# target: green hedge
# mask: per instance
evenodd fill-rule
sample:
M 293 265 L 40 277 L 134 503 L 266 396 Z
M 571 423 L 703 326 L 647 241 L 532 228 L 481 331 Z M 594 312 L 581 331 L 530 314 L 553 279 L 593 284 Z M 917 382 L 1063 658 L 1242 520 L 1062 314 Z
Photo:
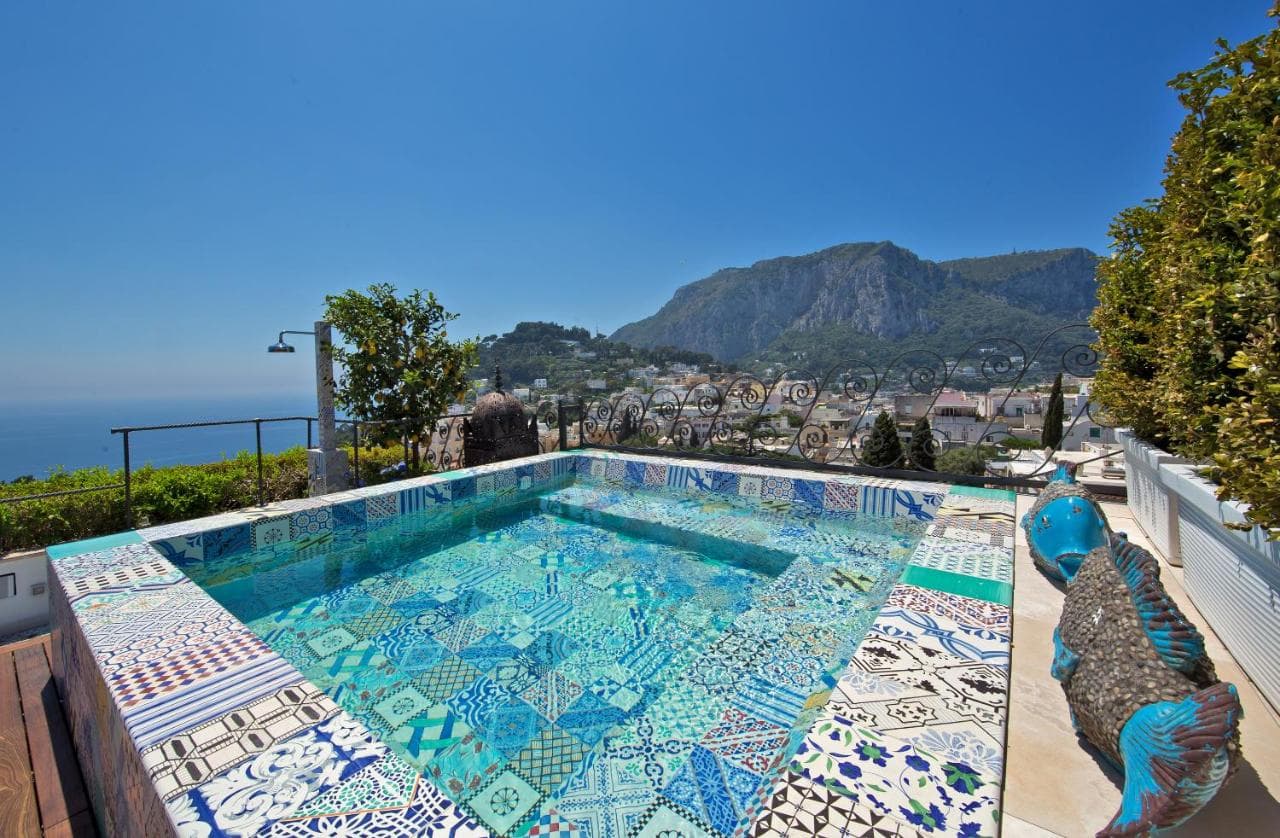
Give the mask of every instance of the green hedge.
M 0 504 L 0 551 L 42 547 L 55 543 L 119 531 L 124 528 L 124 492 L 118 489 L 20 503 Z M 46 479 L 0 484 L 0 498 L 13 497 L 110 485 L 122 482 L 122 474 L 102 467 L 69 471 L 57 470 Z
M 135 526 L 156 525 L 257 505 L 257 462 L 253 452 L 242 452 L 231 458 L 209 464 L 138 468 L 131 477 Z M 126 528 L 123 488 L 16 503 L 0 504 L 0 551 L 43 548 L 48 545 L 118 532 Z M 57 470 L 45 479 L 0 484 L 0 499 L 121 484 L 124 472 L 100 467 L 69 471 Z M 305 449 L 298 447 L 263 457 L 264 498 L 268 503 L 305 496 L 307 489 L 307 462 Z M 365 486 L 397 479 L 400 475 L 381 476 L 380 471 L 403 460 L 403 448 L 395 446 L 360 450 L 360 470 Z M 430 473 L 429 465 L 418 473 Z
M 403 445 L 393 444 L 385 447 L 366 448 L 362 445 L 359 456 L 359 474 L 363 485 L 374 485 L 407 477 L 432 473 L 433 467 L 424 460 L 416 473 L 409 467 L 404 473 L 383 475 L 381 471 L 393 468 L 405 461 Z M 348 453 L 349 465 L 354 470 L 355 464 L 350 446 L 344 446 Z
M 1104 355 L 1093 394 L 1111 416 L 1147 440 L 1210 466 L 1222 499 L 1234 498 L 1251 505 L 1250 520 L 1280 539 L 1280 263 L 1280 29 L 1231 49 L 1222 41 L 1216 58 L 1202 69 L 1180 75 L 1171 83 L 1187 112 L 1167 160 L 1163 196 L 1121 213 L 1112 225 L 1113 255 L 1099 266 L 1099 305 L 1092 319 Z

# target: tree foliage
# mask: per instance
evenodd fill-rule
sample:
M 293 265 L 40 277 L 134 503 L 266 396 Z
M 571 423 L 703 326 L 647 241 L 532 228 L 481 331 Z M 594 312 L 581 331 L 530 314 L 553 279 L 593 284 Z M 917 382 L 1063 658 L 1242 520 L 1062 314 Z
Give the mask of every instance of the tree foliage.
M 449 341 L 446 326 L 456 315 L 446 312 L 432 293 L 418 290 L 399 298 L 392 284 L 371 284 L 366 294 L 352 289 L 340 295 L 326 297 L 326 318 L 342 335 L 347 345 L 334 344 L 335 358 L 344 370 L 335 395 L 340 406 L 361 420 L 381 421 L 390 436 L 406 431 L 415 442 L 451 402 L 462 400 L 468 383 L 467 374 L 476 359 L 476 343 L 471 339 L 456 343 Z M 416 444 L 411 446 L 412 469 L 419 469 L 420 455 Z
M 514 386 L 531 386 L 538 378 L 547 378 L 549 389 L 585 393 L 587 379 L 604 378 L 612 387 L 621 384 L 629 368 L 652 364 L 661 368 L 676 362 L 710 368 L 714 362 L 710 355 L 663 346 L 650 349 L 634 347 L 596 335 L 581 327 L 565 327 L 553 322 L 521 321 L 507 334 L 486 336 L 480 341 L 477 365 L 471 373 L 480 377 L 500 364 L 507 380 Z
M 1062 387 L 1062 375 L 1060 371 L 1055 378 L 1043 417 L 1043 425 L 1041 438 L 1042 446 L 1056 450 L 1061 443 L 1063 435 L 1064 407 L 1064 401 Z
M 934 448 L 934 440 L 928 418 L 922 416 L 913 426 L 908 447 L 911 467 L 915 469 L 931 471 L 936 469 L 936 458 Z
M 1280 266 L 1276 265 L 1280 237 L 1280 29 L 1232 48 L 1222 40 L 1215 58 L 1203 68 L 1179 75 L 1171 83 L 1187 113 L 1167 158 L 1162 196 L 1121 213 L 1111 227 L 1115 253 L 1099 267 L 1100 303 L 1093 320 L 1104 356 L 1094 394 L 1114 419 L 1128 424 L 1144 438 L 1215 466 L 1222 498 L 1233 497 L 1251 505 L 1250 519 L 1280 538 Z M 1270 13 L 1280 17 L 1280 3 Z
M 889 467 L 900 466 L 904 463 L 901 442 L 898 436 L 896 424 L 888 412 L 882 411 L 877 417 L 869 437 L 862 450 L 861 459 L 864 465 L 879 467 Z
M 985 475 L 988 460 L 994 458 L 997 452 L 992 446 L 964 446 L 944 451 L 937 459 L 938 471 L 945 473 L 954 474 Z

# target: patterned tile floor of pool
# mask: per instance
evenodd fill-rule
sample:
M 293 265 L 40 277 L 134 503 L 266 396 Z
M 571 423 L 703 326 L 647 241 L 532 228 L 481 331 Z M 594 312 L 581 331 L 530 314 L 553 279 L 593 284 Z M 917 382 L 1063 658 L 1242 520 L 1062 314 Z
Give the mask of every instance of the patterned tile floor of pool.
M 454 508 L 441 528 L 424 517 L 416 539 L 409 517 L 391 532 L 350 535 L 301 560 L 274 563 L 268 553 L 209 570 L 200 583 L 304 673 L 495 834 L 550 834 L 558 827 L 601 838 L 631 834 L 638 825 L 729 836 L 746 829 L 779 766 L 799 747 L 814 710 L 805 703 L 845 667 L 898 578 L 922 530 L 862 519 L 838 521 L 610 486 L 576 486 L 506 511 L 484 513 L 460 528 L 468 513 Z M 431 534 L 461 530 L 470 537 L 439 544 Z

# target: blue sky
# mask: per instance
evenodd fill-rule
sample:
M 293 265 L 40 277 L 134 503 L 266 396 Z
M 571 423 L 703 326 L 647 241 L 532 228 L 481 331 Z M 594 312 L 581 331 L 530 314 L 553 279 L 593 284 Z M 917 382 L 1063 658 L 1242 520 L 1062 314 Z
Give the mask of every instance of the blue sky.
M 59 3 L 0 4 L 0 401 L 305 392 L 312 379 L 309 355 L 267 356 L 263 349 L 279 328 L 304 328 L 321 313 L 324 294 L 379 281 L 432 289 L 459 318 L 457 336 L 503 332 L 520 319 L 551 319 L 605 330 L 653 312 L 677 287 L 719 268 L 850 241 L 890 239 L 933 260 L 1066 245 L 1105 249 L 1107 220 L 1118 210 L 1157 193 L 1163 158 L 1182 115 L 1166 80 L 1207 60 L 1219 35 L 1236 42 L 1269 29 L 1268 2 L 668 3 Z

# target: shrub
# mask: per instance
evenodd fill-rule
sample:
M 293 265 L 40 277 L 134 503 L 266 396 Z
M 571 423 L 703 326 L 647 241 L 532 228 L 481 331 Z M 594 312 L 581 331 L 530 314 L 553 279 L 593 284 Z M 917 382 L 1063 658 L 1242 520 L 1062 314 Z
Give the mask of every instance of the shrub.
M 224 507 L 235 494 L 233 474 L 225 470 L 217 471 L 199 466 L 183 466 L 158 469 L 146 469 L 138 471 L 136 488 L 133 492 L 133 502 L 136 518 L 158 523 L 207 516 Z
M 231 458 L 210 464 L 163 467 L 144 466 L 131 474 L 135 525 L 153 525 L 247 507 L 257 504 L 257 459 L 252 453 L 242 452 Z M 124 489 L 109 490 L 0 505 L 0 550 L 34 548 L 117 532 L 125 528 Z M 270 502 L 305 496 L 307 489 L 306 451 L 300 447 L 277 454 L 266 454 L 263 458 L 264 500 Z M 0 484 L 0 497 L 16 497 L 123 483 L 123 471 L 100 468 L 53 472 L 47 479 Z
M 985 475 L 987 462 L 995 456 L 995 450 L 988 446 L 977 446 L 975 447 L 961 447 L 945 451 L 937 457 L 937 468 L 939 472 L 954 474 Z
M 119 531 L 124 527 L 124 494 L 122 488 L 11 504 L 0 504 L 0 550 L 43 547 L 50 544 Z M 112 485 L 122 481 L 122 475 L 107 468 L 92 468 L 73 471 L 56 470 L 47 479 L 18 481 L 8 484 L 0 484 L 0 497 L 15 497 Z
M 135 526 L 155 525 L 249 507 L 258 504 L 258 473 L 255 453 L 245 451 L 215 463 L 161 467 L 143 466 L 132 473 L 131 486 Z M 38 547 L 118 532 L 126 528 L 123 488 L 9 504 L 0 504 L 0 551 Z M 263 499 L 269 503 L 306 496 L 308 489 L 307 455 L 304 448 L 296 447 L 280 453 L 263 455 Z M 16 480 L 8 484 L 0 483 L 0 498 L 25 496 L 123 483 L 123 472 L 100 467 L 68 471 L 57 470 L 44 480 Z M 365 486 L 431 473 L 437 469 L 424 460 L 416 471 L 411 468 L 383 474 L 404 461 L 403 446 L 398 444 L 360 449 L 360 474 Z M 346 445 L 349 462 L 354 466 L 353 451 Z
M 435 467 L 423 458 L 415 471 L 411 459 L 406 462 L 403 445 L 398 443 L 388 445 L 367 447 L 362 445 L 359 454 L 359 485 L 370 486 L 410 477 L 433 473 Z M 349 446 L 344 446 L 350 467 L 354 469 L 356 464 L 353 449 Z
M 1280 29 L 1232 48 L 1222 41 L 1216 58 L 1203 68 L 1179 75 L 1171 84 L 1187 112 L 1167 160 L 1163 196 L 1120 214 L 1111 227 L 1115 253 L 1099 267 L 1099 305 L 1092 319 L 1104 354 L 1094 394 L 1110 415 L 1150 441 L 1214 466 L 1221 498 L 1234 497 L 1250 505 L 1249 518 L 1280 539 L 1280 270 L 1277 265 L 1280 225 L 1275 198 L 1280 189 Z
M 1039 439 L 1035 439 L 1021 438 L 1010 435 L 1002 437 L 997 440 L 999 446 L 1011 450 L 1040 450 L 1044 447 Z

